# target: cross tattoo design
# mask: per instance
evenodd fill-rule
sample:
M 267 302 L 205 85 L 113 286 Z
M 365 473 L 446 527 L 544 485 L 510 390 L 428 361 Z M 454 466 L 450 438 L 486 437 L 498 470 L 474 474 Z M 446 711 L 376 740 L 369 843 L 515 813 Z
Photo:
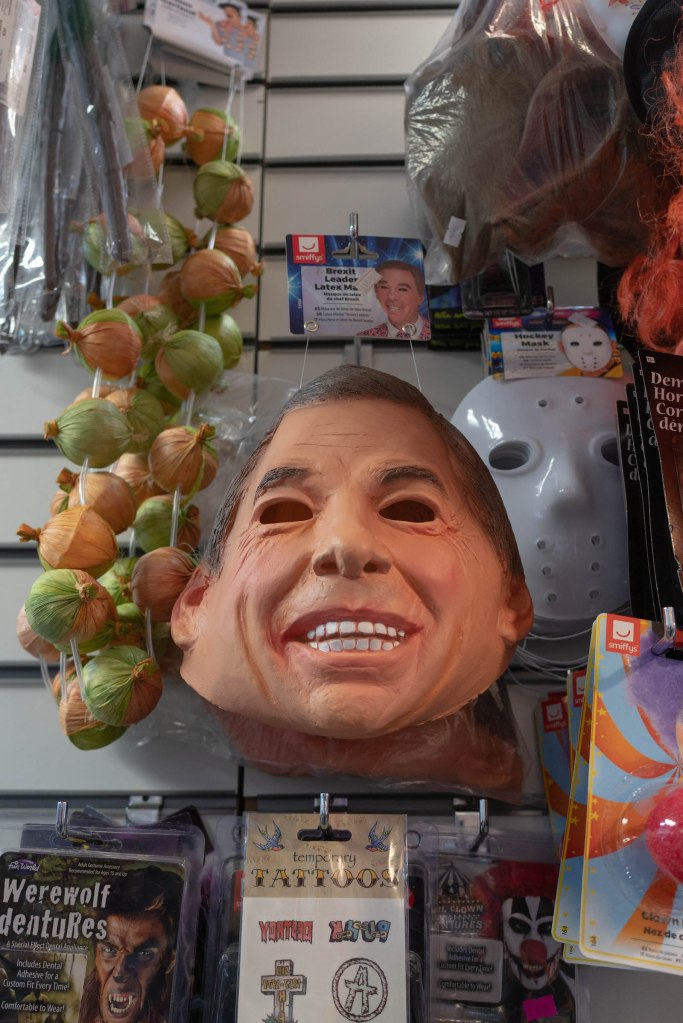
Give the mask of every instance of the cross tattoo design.
M 273 1015 L 277 1023 L 289 1023 L 293 1017 L 293 1000 L 295 994 L 305 994 L 307 979 L 304 975 L 297 975 L 293 973 L 293 960 L 275 960 L 274 974 L 261 976 L 261 993 L 274 996 L 274 1008 Z

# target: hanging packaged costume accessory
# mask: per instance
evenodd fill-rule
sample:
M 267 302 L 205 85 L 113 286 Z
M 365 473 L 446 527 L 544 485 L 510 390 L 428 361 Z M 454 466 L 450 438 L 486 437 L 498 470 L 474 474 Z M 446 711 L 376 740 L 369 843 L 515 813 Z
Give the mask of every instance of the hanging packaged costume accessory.
M 152 826 L 120 826 L 89 809 L 68 819 L 66 803 L 59 803 L 56 829 L 28 824 L 18 832 L 6 818 L 0 830 L 0 950 L 4 977 L 0 1000 L 0 1019 L 12 1020 L 19 1014 L 30 1023 L 50 1017 L 69 1023 L 125 1020 L 131 1023 L 155 1017 L 178 1023 L 187 1018 L 191 988 L 199 881 L 204 841 L 198 827 L 178 819 Z
M 450 280 L 457 283 L 501 261 L 507 250 L 531 263 L 560 254 L 589 256 L 616 267 L 641 250 L 646 236 L 644 201 L 657 208 L 663 200 L 623 84 L 621 62 L 596 29 L 583 3 L 565 0 L 550 4 L 536 0 L 472 0 L 462 4 L 434 53 L 407 79 L 406 162 L 415 202 L 420 214 L 426 213 L 435 240 L 431 243 L 450 265 Z M 459 244 L 442 240 L 453 216 L 465 224 Z
M 425 874 L 429 953 L 427 961 L 428 1019 L 444 1023 L 483 1023 L 496 1019 L 566 1023 L 574 1021 L 573 967 L 561 960 L 562 945 L 549 934 L 557 881 L 557 869 L 546 821 L 542 818 L 518 828 L 511 816 L 502 827 L 491 819 L 483 832 L 456 815 L 454 823 L 411 822 L 410 844 L 411 871 L 420 866 Z
M 407 940 L 405 874 L 405 818 L 398 816 L 327 815 L 323 803 L 320 816 L 250 814 L 247 819 L 241 923 L 237 1020 L 266 1019 L 284 1023 L 308 1023 L 334 1013 L 352 1022 L 376 1019 L 400 1023 L 408 1018 Z
M 679 974 L 683 973 L 683 846 L 681 824 L 682 789 L 679 781 L 683 716 L 682 664 L 679 650 L 660 652 L 663 645 L 651 622 L 602 614 L 596 622 L 593 676 L 593 708 L 588 769 L 580 943 L 581 951 L 591 958 Z

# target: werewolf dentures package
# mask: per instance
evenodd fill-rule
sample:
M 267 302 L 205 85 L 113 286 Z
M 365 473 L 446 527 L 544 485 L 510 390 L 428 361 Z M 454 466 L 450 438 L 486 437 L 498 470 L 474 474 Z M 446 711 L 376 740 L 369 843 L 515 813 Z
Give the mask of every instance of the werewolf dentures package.
M 0 1021 L 4 1023 L 33 1023 L 47 1019 L 69 1023 L 140 1023 L 152 1019 L 181 1023 L 187 1016 L 193 963 L 197 881 L 203 850 L 203 836 L 191 825 L 124 828 L 86 814 L 82 826 L 67 839 L 42 826 L 26 825 L 19 841 L 13 840 L 8 827 L 0 829 Z

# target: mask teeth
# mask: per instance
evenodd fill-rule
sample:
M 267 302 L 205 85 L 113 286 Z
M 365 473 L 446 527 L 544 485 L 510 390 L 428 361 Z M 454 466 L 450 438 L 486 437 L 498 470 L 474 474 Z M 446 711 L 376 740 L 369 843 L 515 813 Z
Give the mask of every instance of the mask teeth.
M 383 640 L 377 637 L 366 637 L 341 637 L 317 641 L 311 639 L 307 645 L 312 648 L 323 652 L 362 651 L 387 651 L 392 650 L 400 645 L 400 640 L 396 639 L 390 640 Z
M 327 640 L 333 637 L 352 638 L 385 637 L 389 640 L 405 638 L 405 630 L 389 626 L 381 622 L 342 620 L 344 621 L 328 621 L 320 624 L 306 633 L 306 640 L 313 641 Z

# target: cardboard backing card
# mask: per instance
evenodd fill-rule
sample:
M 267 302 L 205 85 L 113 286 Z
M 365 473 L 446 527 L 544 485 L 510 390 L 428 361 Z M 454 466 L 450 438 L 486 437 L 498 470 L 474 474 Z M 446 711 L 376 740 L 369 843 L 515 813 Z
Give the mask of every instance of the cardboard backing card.
M 683 621 L 683 591 L 679 581 L 677 567 L 674 556 L 658 446 L 658 441 L 648 401 L 643 371 L 634 363 L 633 372 L 638 413 L 643 441 L 643 448 L 646 472 L 646 481 L 649 498 L 649 525 L 653 563 L 660 608 L 672 607 L 677 621 Z
M 639 352 L 640 362 L 659 454 L 663 490 L 675 568 L 675 594 L 678 611 L 683 607 L 683 362 L 680 357 L 657 352 Z
M 650 559 L 643 556 L 643 552 L 648 550 L 649 538 L 644 516 L 643 501 L 641 494 L 641 473 L 628 401 L 617 401 L 617 417 L 619 444 L 619 454 L 626 510 L 629 559 L 629 587 L 631 610 L 641 618 L 655 618 L 658 614 L 653 597 L 650 563 Z
M 121 827 L 101 816 L 81 814 L 79 827 L 62 835 L 41 825 L 23 827 L 19 841 L 0 830 L 0 1020 L 4 1023 L 36 1023 L 40 1020 L 69 1023 L 100 1023 L 104 1020 L 123 1019 L 135 1023 L 156 1019 L 179 1023 L 187 1013 L 191 989 L 198 900 L 198 879 L 203 851 L 203 836 L 194 825 L 131 827 Z
M 276 1023 L 312 1023 L 322 1018 L 362 1021 L 376 1019 L 390 1023 L 408 1023 L 407 940 L 405 884 L 405 818 L 396 814 L 373 818 L 360 815 L 334 815 L 334 829 L 323 835 L 315 815 L 297 814 L 273 816 L 257 813 L 248 815 L 242 908 L 237 1015 L 238 1023 L 267 1019 Z

